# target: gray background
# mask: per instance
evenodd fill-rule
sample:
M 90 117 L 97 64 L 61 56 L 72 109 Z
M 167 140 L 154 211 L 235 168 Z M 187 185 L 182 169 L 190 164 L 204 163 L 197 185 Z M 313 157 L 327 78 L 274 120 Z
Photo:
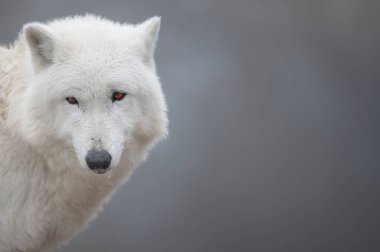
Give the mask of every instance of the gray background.
M 316 251 L 380 251 L 380 121 L 379 117 L 380 65 L 380 2 L 359 0 L 299 1 L 237 1 L 197 0 L 160 1 L 154 0 L 112 1 L 68 0 L 62 1 L 40 0 L 0 1 L 0 39 L 3 44 L 13 41 L 24 23 L 88 12 L 98 14 L 119 21 L 139 22 L 153 15 L 162 15 L 163 21 L 156 56 L 159 72 L 170 109 L 170 137 L 155 148 L 146 163 L 142 164 L 127 184 L 121 188 L 90 227 L 58 252 L 111 251 Z

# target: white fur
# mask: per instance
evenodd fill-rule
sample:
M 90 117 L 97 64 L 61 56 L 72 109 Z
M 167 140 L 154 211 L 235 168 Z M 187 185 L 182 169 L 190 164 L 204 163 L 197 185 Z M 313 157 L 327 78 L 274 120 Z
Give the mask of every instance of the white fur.
M 82 229 L 113 190 L 126 180 L 135 166 L 144 159 L 148 151 L 157 140 L 166 135 L 167 124 L 166 105 L 156 73 L 153 57 L 160 21 L 156 16 L 138 25 L 120 24 L 89 15 L 52 21 L 46 24 L 32 23 L 26 25 L 19 38 L 11 48 L 0 47 L 0 149 L 0 252 L 32 251 L 44 251 L 67 241 L 77 232 Z M 92 148 L 100 148 L 108 150 L 112 157 L 111 170 L 103 175 L 95 174 L 86 166 L 85 155 Z M 111 97 L 114 91 L 128 92 L 122 101 L 112 102 Z M 74 96 L 79 102 L 79 106 L 69 104 L 64 98 Z

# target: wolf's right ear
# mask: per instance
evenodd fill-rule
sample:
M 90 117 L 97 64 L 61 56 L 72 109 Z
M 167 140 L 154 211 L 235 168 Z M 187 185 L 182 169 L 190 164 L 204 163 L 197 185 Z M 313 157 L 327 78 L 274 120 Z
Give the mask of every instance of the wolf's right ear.
M 159 31 L 160 30 L 161 18 L 157 16 L 154 16 L 139 24 L 136 27 L 139 32 L 142 39 L 143 50 L 144 60 L 148 65 L 155 69 L 153 57 L 154 57 L 154 51 L 155 49 Z
M 27 42 L 32 58 L 32 63 L 35 71 L 37 71 L 47 67 L 53 62 L 57 39 L 53 32 L 45 25 L 40 23 L 31 23 L 26 25 L 25 25 L 23 30 L 25 38 Z

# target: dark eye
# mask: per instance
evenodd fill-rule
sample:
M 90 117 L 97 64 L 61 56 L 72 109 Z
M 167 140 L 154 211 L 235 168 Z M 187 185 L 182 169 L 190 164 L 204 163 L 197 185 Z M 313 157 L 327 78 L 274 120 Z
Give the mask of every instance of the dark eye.
M 78 103 L 78 102 L 76 98 L 74 97 L 67 97 L 66 100 L 67 102 L 73 105 L 79 104 Z
M 112 95 L 112 101 L 119 101 L 123 99 L 126 95 L 126 93 L 120 92 L 114 92 Z

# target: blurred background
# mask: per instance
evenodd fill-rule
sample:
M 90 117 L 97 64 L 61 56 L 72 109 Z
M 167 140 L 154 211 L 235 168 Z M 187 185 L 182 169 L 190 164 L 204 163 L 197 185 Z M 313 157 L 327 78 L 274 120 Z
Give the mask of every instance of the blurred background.
M 60 252 L 113 251 L 196 252 L 253 251 L 380 251 L 380 98 L 380 2 L 359 0 L 286 1 L 218 0 L 125 0 L 67 0 L 63 1 L 35 0 L 4 1 L 0 0 L 0 40 L 2 44 L 12 43 L 24 23 L 32 21 L 42 21 L 74 14 L 93 13 L 121 22 L 140 22 L 153 15 L 162 15 L 162 27 L 156 53 L 157 66 L 170 109 L 170 136 L 153 150 L 148 160 L 139 167 L 128 182 L 115 195 L 95 221 L 68 245 L 55 251 Z

